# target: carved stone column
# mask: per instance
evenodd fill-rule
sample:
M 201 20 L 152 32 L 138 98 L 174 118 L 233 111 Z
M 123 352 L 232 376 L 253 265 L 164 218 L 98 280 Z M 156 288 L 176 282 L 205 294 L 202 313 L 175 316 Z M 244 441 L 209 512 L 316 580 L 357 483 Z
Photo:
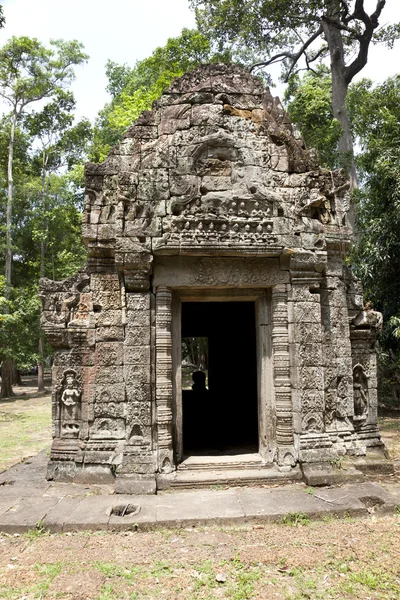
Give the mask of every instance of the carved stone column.
M 173 424 L 172 406 L 173 400 L 172 367 L 172 295 L 168 288 L 162 286 L 157 288 L 156 295 L 156 399 L 158 442 L 158 468 L 159 472 L 168 473 L 174 470 L 173 445 L 173 438 L 172 434 Z
M 282 467 L 292 467 L 296 462 L 294 450 L 292 396 L 291 391 L 288 322 L 287 291 L 287 285 L 279 285 L 272 288 L 272 338 L 274 383 L 275 389 L 277 456 L 278 464 Z

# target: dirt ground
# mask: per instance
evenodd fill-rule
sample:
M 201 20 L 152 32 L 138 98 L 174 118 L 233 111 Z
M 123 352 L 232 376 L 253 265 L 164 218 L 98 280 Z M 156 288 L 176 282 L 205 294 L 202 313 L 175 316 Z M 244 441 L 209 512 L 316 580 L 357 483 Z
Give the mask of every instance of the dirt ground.
M 145 532 L 48 534 L 39 531 L 20 536 L 0 536 L 0 598 L 30 600 L 35 598 L 79 600 L 148 599 L 189 600 L 222 598 L 234 600 L 257 599 L 261 600 L 276 599 L 399 599 L 400 592 L 400 516 L 390 516 L 308 522 L 305 517 L 286 523 L 223 528 L 217 526 L 188 530 Z
M 289 515 L 281 523 L 232 527 L 211 526 L 206 528 L 145 532 L 141 531 L 51 534 L 40 528 L 23 535 L 0 535 L 0 598 L 12 600 L 55 599 L 75 600 L 154 599 L 209 600 L 218 598 L 232 600 L 305 599 L 400 599 L 400 506 L 398 514 L 387 516 L 372 514 L 367 519 L 333 518 L 311 522 L 301 512 Z M 31 377 L 20 390 L 27 395 L 0 401 L 0 470 L 50 445 L 50 394 L 36 394 L 34 381 Z M 380 426 L 386 444 L 394 460 L 400 460 L 400 414 L 391 411 L 380 418 Z

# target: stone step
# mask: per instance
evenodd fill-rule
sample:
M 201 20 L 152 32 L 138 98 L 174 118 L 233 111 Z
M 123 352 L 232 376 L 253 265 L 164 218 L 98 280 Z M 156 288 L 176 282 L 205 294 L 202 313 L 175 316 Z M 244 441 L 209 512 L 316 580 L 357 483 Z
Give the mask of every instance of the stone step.
M 301 480 L 302 476 L 300 468 L 297 466 L 288 471 L 282 472 L 276 467 L 257 469 L 252 468 L 242 469 L 222 469 L 206 470 L 195 469 L 179 470 L 171 474 L 161 474 L 157 476 L 157 490 L 163 490 L 173 488 L 188 489 L 207 488 L 217 486 L 250 486 L 255 487 L 266 486 L 278 483 L 289 483 Z
M 184 459 L 178 467 L 178 471 L 197 470 L 206 471 L 213 470 L 264 469 L 269 469 L 273 467 L 270 463 L 266 463 L 264 459 L 257 453 L 250 453 L 252 454 L 229 455 L 192 455 Z

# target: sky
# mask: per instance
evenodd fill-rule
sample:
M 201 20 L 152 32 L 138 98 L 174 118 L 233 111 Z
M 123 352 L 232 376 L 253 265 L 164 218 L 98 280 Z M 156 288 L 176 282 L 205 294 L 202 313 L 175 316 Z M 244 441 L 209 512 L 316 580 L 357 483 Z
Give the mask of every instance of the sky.
M 12 0 L 1 0 L 7 24 L 0 32 L 0 45 L 4 44 L 12 35 L 35 37 L 46 44 L 52 39 L 78 40 L 84 44 L 86 53 L 91 57 L 88 63 L 76 69 L 76 80 L 72 87 L 77 103 L 77 117 L 84 116 L 94 120 L 98 112 L 109 99 L 106 89 L 105 65 L 108 59 L 121 64 L 126 63 L 132 67 L 136 61 L 148 57 L 156 47 L 164 45 L 169 37 L 177 37 L 184 26 L 190 28 L 195 27 L 194 13 L 189 9 L 189 0 L 106 0 Z M 389 76 L 399 72 L 400 43 L 391 51 L 379 46 L 371 47 L 368 65 L 360 75 L 378 82 L 384 80 Z M 384 24 L 400 21 L 400 0 L 388 0 L 379 23 Z M 373 9 L 377 0 L 366 0 L 367 9 Z M 282 86 L 277 86 L 273 94 L 282 94 Z M 277 78 L 278 74 L 275 70 L 271 77 Z

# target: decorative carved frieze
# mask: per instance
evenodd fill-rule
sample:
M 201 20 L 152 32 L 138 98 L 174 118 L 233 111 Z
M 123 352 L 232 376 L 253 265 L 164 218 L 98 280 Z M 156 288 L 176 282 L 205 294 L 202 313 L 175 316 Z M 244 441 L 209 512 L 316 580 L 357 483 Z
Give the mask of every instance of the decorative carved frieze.
M 159 256 L 156 261 L 154 272 L 154 286 L 167 285 L 174 287 L 216 287 L 235 288 L 267 287 L 278 284 L 289 282 L 289 272 L 281 269 L 279 259 L 257 258 L 223 258 L 163 257 Z

